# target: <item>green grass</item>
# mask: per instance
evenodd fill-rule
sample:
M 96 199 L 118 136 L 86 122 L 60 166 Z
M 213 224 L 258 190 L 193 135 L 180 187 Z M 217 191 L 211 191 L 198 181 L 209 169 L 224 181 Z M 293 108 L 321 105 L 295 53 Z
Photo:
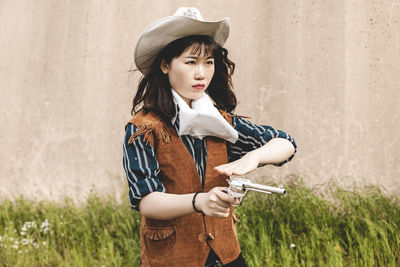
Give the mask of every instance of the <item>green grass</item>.
M 372 187 L 356 192 L 349 192 L 331 185 L 328 198 L 306 187 L 300 182 L 293 182 L 286 187 L 288 194 L 284 196 L 276 195 L 266 196 L 252 192 L 236 212 L 241 221 L 238 225 L 239 238 L 244 256 L 250 266 L 400 266 L 400 203 L 398 199 L 388 197 L 376 188 Z M 112 199 L 101 199 L 93 195 L 84 204 L 77 206 L 67 199 L 62 205 L 51 202 L 32 203 L 26 200 L 2 201 L 0 205 L 0 266 L 139 266 L 139 233 L 140 215 L 132 211 L 127 204 L 123 205 Z
M 329 193 L 331 201 L 327 201 L 325 197 L 308 189 L 301 183 L 293 184 L 287 188 L 288 195 L 284 197 L 280 196 L 256 196 L 245 200 L 244 206 L 237 211 L 241 219 L 239 237 L 245 257 L 252 266 L 306 266 L 400 266 L 400 205 L 398 199 L 390 198 L 382 194 L 380 190 L 373 187 L 367 188 L 360 192 L 349 192 L 332 185 Z

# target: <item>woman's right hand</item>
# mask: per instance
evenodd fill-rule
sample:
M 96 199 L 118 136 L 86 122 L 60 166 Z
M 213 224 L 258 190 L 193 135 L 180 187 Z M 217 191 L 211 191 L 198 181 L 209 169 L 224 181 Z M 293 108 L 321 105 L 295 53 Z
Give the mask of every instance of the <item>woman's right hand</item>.
M 227 190 L 223 187 L 216 187 L 206 193 L 199 193 L 196 197 L 195 203 L 196 209 L 201 210 L 206 216 L 217 217 L 229 217 L 229 210 L 231 205 L 236 203 L 235 199 L 231 196 L 222 190 Z

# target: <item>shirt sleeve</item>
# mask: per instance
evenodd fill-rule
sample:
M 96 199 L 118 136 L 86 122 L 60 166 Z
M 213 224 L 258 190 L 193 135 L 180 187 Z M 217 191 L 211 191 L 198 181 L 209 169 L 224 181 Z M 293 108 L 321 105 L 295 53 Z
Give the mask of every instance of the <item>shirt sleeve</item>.
M 165 192 L 164 184 L 157 178 L 160 171 L 158 162 L 156 159 L 155 152 L 152 146 L 143 142 L 143 136 L 140 136 L 137 140 L 130 144 L 127 143 L 129 139 L 138 129 L 132 124 L 127 124 L 126 133 L 123 145 L 123 164 L 128 182 L 129 190 L 129 198 L 132 209 L 139 210 L 138 206 L 141 199 L 148 194 L 155 191 Z
M 228 152 L 229 162 L 239 159 L 249 152 L 262 146 L 272 139 L 275 138 L 283 138 L 289 140 L 293 145 L 296 151 L 288 159 L 278 164 L 273 164 L 276 166 L 281 166 L 286 163 L 290 161 L 294 156 L 297 150 L 296 144 L 294 140 L 290 135 L 283 131 L 277 130 L 270 126 L 261 125 L 257 125 L 241 117 L 233 117 L 233 125 L 238 132 L 238 140 L 233 144 L 228 145 Z

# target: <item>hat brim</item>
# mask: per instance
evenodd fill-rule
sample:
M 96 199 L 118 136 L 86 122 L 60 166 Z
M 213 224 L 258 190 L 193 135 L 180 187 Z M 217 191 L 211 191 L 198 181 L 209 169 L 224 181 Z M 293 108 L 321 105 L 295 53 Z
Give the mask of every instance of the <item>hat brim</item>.
M 183 16 L 170 16 L 158 21 L 150 26 L 143 32 L 136 45 L 134 56 L 136 67 L 144 74 L 149 68 L 156 57 L 163 48 L 171 42 L 186 36 L 195 35 L 204 35 L 209 36 L 215 40 L 219 44 L 223 46 L 229 36 L 230 28 L 230 21 L 228 17 L 218 21 L 201 21 Z

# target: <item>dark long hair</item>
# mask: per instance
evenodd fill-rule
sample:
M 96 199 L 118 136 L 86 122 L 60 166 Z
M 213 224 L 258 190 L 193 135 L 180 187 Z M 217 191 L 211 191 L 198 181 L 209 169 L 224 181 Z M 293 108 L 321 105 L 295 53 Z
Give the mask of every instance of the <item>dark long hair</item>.
M 191 52 L 193 54 L 204 52 L 207 55 L 212 55 L 214 59 L 215 70 L 214 75 L 206 91 L 215 103 L 216 107 L 225 111 L 230 112 L 234 110 L 237 104 L 236 96 L 233 91 L 232 78 L 230 77 L 234 74 L 235 65 L 232 61 L 228 59 L 228 51 L 217 43 L 209 36 L 197 35 L 192 35 L 174 41 L 167 45 L 159 54 L 153 62 L 150 67 L 140 80 L 137 92 L 133 100 L 132 115 L 143 109 L 145 113 L 152 111 L 162 117 L 164 121 L 169 122 L 175 115 L 176 110 L 174 104 L 168 76 L 162 72 L 160 65 L 163 60 L 166 64 L 170 64 L 173 58 L 178 57 L 189 47 L 196 44 Z

